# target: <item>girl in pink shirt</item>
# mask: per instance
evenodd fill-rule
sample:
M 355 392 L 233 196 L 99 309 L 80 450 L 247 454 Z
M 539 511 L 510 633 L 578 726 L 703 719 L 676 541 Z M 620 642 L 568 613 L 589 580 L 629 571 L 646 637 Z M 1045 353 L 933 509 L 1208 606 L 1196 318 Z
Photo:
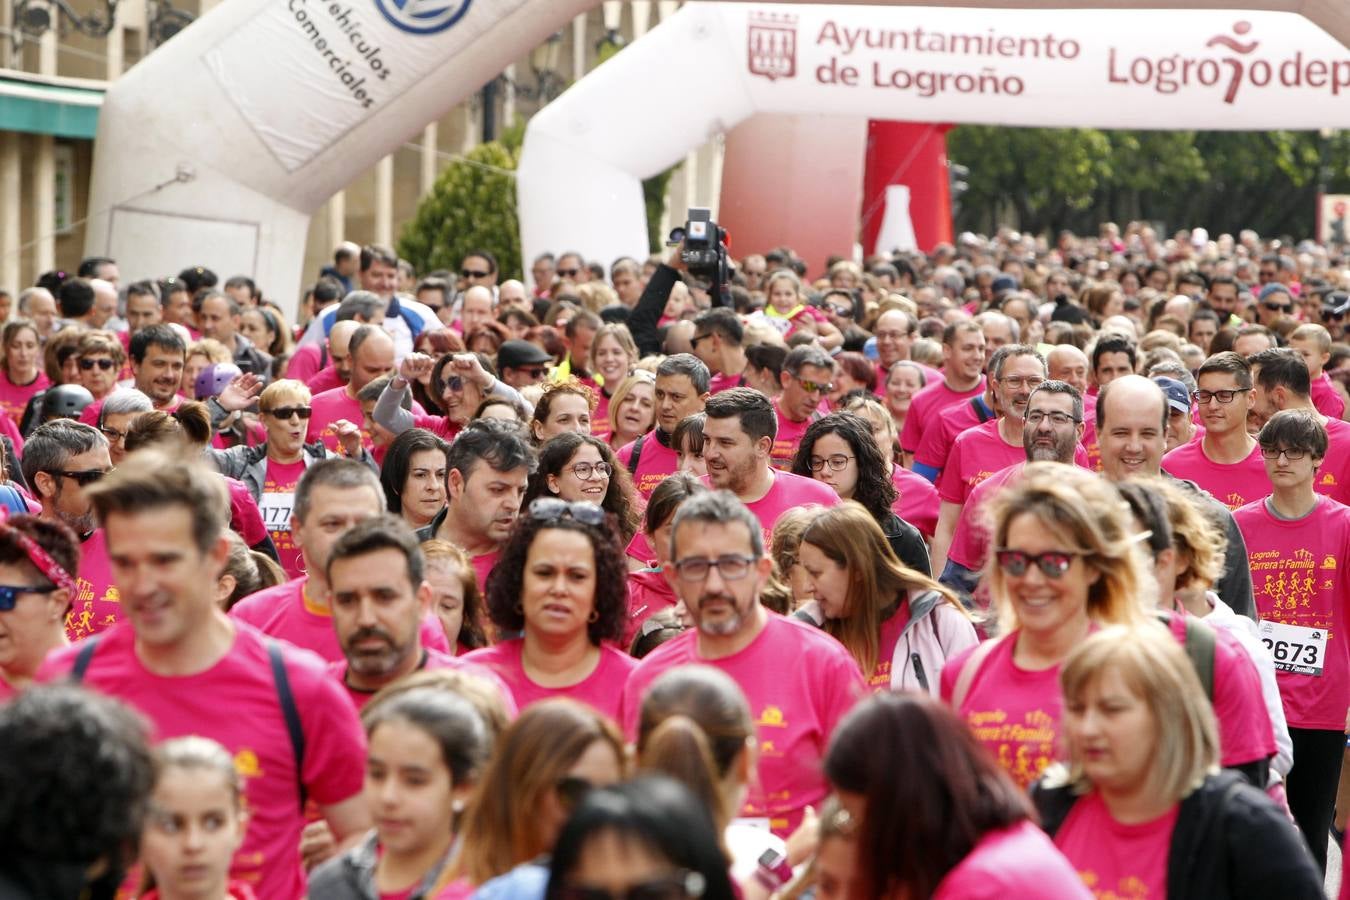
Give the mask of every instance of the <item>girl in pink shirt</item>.
M 861 703 L 838 726 L 824 761 L 825 772 L 850 820 L 857 852 L 852 897 L 954 899 L 1035 897 L 1039 900 L 1085 900 L 1092 897 L 1061 853 L 1032 822 L 1030 800 L 987 755 L 959 718 L 938 702 L 922 693 L 879 694 Z
M 41 370 L 42 351 L 38 333 L 33 323 L 27 320 L 15 320 L 6 324 L 0 335 L 0 347 L 3 351 L 3 363 L 0 367 L 0 409 L 17 423 L 21 420 L 26 406 L 35 394 L 50 386 L 50 378 Z
M 1086 639 L 1064 662 L 1059 680 L 1064 700 L 1063 745 L 1067 765 L 1051 768 L 1034 792 L 1042 823 L 1087 886 L 1099 897 L 1167 898 L 1171 900 L 1281 897 L 1322 898 L 1322 878 L 1296 828 L 1271 799 L 1234 772 L 1218 772 L 1219 738 L 1215 716 L 1190 659 L 1164 627 L 1146 624 L 1105 628 Z
M 610 322 L 597 330 L 591 346 L 590 359 L 591 367 L 595 373 L 597 404 L 592 423 L 592 433 L 603 440 L 609 441 L 613 427 L 610 409 L 615 393 L 639 359 L 639 352 L 626 325 Z M 610 443 L 616 449 L 624 443 Z M 634 433 L 628 440 L 636 438 Z

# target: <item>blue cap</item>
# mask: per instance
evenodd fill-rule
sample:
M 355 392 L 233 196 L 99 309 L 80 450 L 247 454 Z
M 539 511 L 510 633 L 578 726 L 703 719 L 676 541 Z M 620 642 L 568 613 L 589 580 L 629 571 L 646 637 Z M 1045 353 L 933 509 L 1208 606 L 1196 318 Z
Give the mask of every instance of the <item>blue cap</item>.
M 1283 294 L 1292 298 L 1292 295 L 1288 287 L 1277 282 L 1272 282 L 1262 287 L 1258 295 L 1258 302 L 1263 302 L 1269 297 L 1275 294 Z
M 1150 379 L 1162 389 L 1169 407 L 1183 413 L 1189 414 L 1191 410 L 1189 391 L 1182 382 L 1166 376 L 1156 376 Z

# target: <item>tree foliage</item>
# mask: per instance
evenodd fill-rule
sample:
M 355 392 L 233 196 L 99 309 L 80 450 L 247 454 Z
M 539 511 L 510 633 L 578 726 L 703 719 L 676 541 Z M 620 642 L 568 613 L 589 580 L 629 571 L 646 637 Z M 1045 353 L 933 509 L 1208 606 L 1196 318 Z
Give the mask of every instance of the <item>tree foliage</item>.
M 1107 131 L 1092 129 L 1021 129 L 963 125 L 948 134 L 949 158 L 969 168 L 969 190 L 960 198 L 958 228 L 990 231 L 1003 223 L 1038 232 L 1067 228 L 1087 232 L 1103 221 L 1157 220 L 1169 229 L 1203 224 L 1213 232 L 1254 228 L 1264 234 L 1310 235 L 1313 230 L 1319 181 L 1331 192 L 1350 192 L 1350 134 L 1283 131 L 1257 132 Z
M 404 227 L 397 244 L 397 252 L 421 273 L 443 268 L 456 271 L 466 253 L 479 248 L 488 249 L 496 255 L 501 279 L 520 278 L 522 269 L 514 171 L 518 165 L 521 129 L 513 128 L 504 133 L 501 140 L 479 144 L 444 170 Z

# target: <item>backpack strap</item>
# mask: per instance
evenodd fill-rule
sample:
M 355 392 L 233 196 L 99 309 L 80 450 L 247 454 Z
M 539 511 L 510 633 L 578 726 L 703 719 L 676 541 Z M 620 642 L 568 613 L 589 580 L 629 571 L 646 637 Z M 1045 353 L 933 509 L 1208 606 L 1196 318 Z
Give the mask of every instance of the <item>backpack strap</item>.
M 307 792 L 303 777 L 303 766 L 306 741 L 297 707 L 285 666 L 281 647 L 277 641 L 269 640 L 267 645 L 275 686 L 292 747 L 295 764 L 300 807 L 302 812 L 307 803 Z
M 993 418 L 993 414 L 985 405 L 981 396 L 977 396 L 972 398 L 968 401 L 978 420 L 982 424 Z
M 994 649 L 1009 636 L 1005 635 L 987 641 L 977 646 L 968 658 L 959 673 L 953 689 L 951 701 L 951 708 L 959 713 L 960 708 L 966 698 L 972 683 L 984 663 L 992 653 Z
M 319 370 L 321 371 L 326 368 L 328 360 L 328 350 L 326 342 L 320 344 L 320 357 Z
M 1207 696 L 1212 703 L 1214 699 L 1215 663 L 1217 636 L 1212 628 L 1194 616 L 1185 616 L 1185 650 Z
M 641 454 L 647 433 L 644 433 L 635 440 L 633 448 L 627 467 L 630 474 L 635 476 L 640 460 Z
M 89 638 L 84 641 L 75 659 L 70 675 L 71 681 L 78 684 L 83 681 L 101 637 L 96 635 Z

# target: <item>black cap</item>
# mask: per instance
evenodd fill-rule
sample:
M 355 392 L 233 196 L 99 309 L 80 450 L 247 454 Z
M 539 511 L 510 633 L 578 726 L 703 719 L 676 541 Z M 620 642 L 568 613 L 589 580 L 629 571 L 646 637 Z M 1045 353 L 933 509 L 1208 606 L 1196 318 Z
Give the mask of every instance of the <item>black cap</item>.
M 551 363 L 553 359 L 546 351 L 534 344 L 524 340 L 508 340 L 502 344 L 498 350 L 496 362 L 499 371 L 508 368 L 519 368 L 524 366 Z

